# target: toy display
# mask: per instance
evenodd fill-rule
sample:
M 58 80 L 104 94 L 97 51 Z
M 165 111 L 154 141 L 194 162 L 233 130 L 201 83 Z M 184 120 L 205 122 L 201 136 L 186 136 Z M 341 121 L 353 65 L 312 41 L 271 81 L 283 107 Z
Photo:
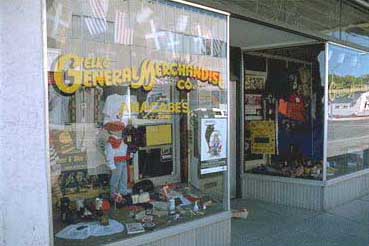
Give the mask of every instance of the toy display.
M 179 183 L 167 184 L 163 186 L 153 188 L 145 181 L 133 190 L 140 192 L 124 196 L 118 194 L 114 197 L 110 197 L 109 194 L 101 194 L 94 199 L 80 199 L 72 200 L 67 197 L 61 198 L 60 219 L 64 226 L 55 236 L 60 240 L 67 240 L 86 239 L 90 237 L 97 237 L 105 235 L 129 235 L 154 230 L 169 225 L 179 223 L 219 211 L 222 207 L 220 201 L 215 200 L 205 195 L 201 195 L 198 190 Z M 121 201 L 117 203 L 120 197 Z

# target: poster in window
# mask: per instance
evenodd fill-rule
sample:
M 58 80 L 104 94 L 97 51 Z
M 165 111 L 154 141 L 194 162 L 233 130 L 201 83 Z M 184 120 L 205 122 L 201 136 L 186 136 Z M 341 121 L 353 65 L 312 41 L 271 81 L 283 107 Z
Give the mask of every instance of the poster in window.
M 251 91 L 258 90 L 264 90 L 266 81 L 266 73 L 264 72 L 250 71 L 246 71 L 244 85 L 244 89 L 247 90 L 253 90 Z
M 273 121 L 251 121 L 250 123 L 251 141 L 251 153 L 256 154 L 275 154 L 275 146 L 276 142 L 275 131 L 275 122 Z
M 217 118 L 211 119 L 202 119 L 201 122 L 201 161 L 208 161 L 226 158 L 227 144 L 227 119 Z
M 245 120 L 261 120 L 262 118 L 262 95 L 260 94 L 245 94 L 244 104 L 245 104 L 244 110 L 245 116 Z
M 172 142 L 172 130 L 171 125 L 156 125 L 154 126 L 147 126 L 146 129 L 146 142 L 147 146 L 155 146 L 160 145 L 171 144 Z
M 72 171 L 86 169 L 87 167 L 87 152 L 76 147 L 76 132 L 71 130 L 50 130 L 50 143 L 55 149 L 56 153 L 58 157 L 56 163 L 61 166 L 61 171 Z

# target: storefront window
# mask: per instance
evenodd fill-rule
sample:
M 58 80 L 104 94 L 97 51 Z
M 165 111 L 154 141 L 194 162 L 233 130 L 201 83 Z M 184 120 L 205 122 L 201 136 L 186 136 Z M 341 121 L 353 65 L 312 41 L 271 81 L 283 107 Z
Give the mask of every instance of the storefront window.
M 244 156 L 245 164 L 244 169 L 246 173 L 321 180 L 323 176 L 323 129 L 324 109 L 323 105 L 324 85 L 324 44 L 297 46 L 289 48 L 270 49 L 247 52 L 244 56 L 244 116 Z
M 328 78 L 329 84 L 328 99 L 328 134 L 327 157 L 327 179 L 332 178 L 368 168 L 369 164 L 369 137 L 367 133 L 369 128 L 369 76 L 368 72 L 369 60 L 369 53 L 333 45 L 329 45 L 329 73 Z
M 170 226 L 208 216 L 226 209 L 226 192 L 228 113 L 227 108 L 227 85 L 228 81 L 227 60 L 227 16 L 164 0 L 99 0 L 79 1 L 71 0 L 53 1 L 47 1 L 49 129 L 51 180 L 55 245 L 99 245 L 154 231 Z

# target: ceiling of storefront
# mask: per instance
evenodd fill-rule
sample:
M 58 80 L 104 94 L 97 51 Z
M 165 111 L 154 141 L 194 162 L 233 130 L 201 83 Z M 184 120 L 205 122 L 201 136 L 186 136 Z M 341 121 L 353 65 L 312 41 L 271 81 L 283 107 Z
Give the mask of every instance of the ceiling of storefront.
M 267 47 L 281 47 L 314 42 L 314 40 L 309 38 L 283 31 L 273 28 L 242 20 L 234 18 L 230 18 L 230 42 L 231 46 L 240 47 L 250 49 L 263 49 Z
M 190 0 L 190 1 L 209 6 L 215 8 L 230 12 L 234 17 L 243 16 L 285 27 L 290 29 L 315 35 L 320 37 L 324 37 L 351 42 L 364 46 L 369 47 L 369 0 Z

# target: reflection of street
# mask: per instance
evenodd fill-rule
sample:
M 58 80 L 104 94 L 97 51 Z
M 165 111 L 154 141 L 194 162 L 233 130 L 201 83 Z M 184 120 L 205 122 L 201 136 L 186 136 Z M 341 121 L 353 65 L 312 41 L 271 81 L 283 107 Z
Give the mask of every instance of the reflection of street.
M 345 153 L 364 150 L 369 148 L 369 119 L 365 119 L 361 120 L 356 120 L 334 121 L 328 121 L 328 156 L 334 156 Z

